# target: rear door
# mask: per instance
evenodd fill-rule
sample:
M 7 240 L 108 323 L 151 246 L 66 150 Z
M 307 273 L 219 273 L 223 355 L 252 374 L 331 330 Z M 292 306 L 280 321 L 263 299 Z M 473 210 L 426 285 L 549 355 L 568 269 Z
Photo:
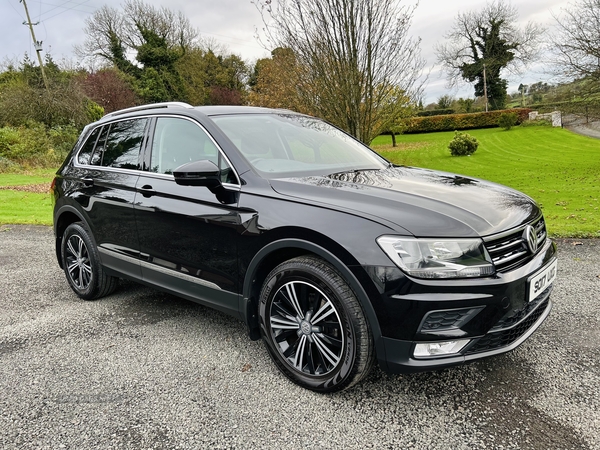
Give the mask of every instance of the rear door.
M 136 219 L 140 243 L 142 272 L 143 279 L 181 295 L 187 296 L 234 315 L 238 315 L 238 299 L 237 238 L 241 228 L 237 204 L 222 204 L 210 190 L 204 187 L 180 186 L 174 182 L 173 171 L 182 164 L 200 160 L 211 160 L 222 170 L 222 181 L 229 190 L 240 191 L 238 179 L 231 166 L 210 135 L 197 123 L 186 117 L 156 117 L 153 123 L 146 166 L 137 181 L 135 203 Z
M 145 142 L 145 135 L 151 120 L 145 117 L 113 122 L 95 130 L 78 156 L 79 168 L 82 172 L 80 176 L 85 186 L 81 191 L 83 195 L 80 201 L 89 219 L 89 224 L 97 245 L 103 265 L 135 278 L 142 277 L 139 262 L 139 244 L 133 205 L 135 197 L 135 187 L 140 174 L 142 156 L 141 151 Z

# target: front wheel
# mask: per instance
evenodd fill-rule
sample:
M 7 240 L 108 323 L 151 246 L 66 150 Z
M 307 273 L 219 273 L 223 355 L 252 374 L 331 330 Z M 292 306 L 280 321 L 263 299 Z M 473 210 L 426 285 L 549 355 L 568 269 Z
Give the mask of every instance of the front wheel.
M 110 294 L 117 286 L 118 279 L 105 273 L 101 265 L 97 250 L 86 227 L 80 221 L 69 225 L 64 232 L 62 240 L 61 252 L 63 267 L 68 283 L 74 292 L 81 298 L 87 300 L 93 300 Z
M 299 385 L 318 392 L 333 392 L 348 388 L 358 382 L 367 375 L 371 368 L 374 357 L 372 336 L 362 309 L 354 293 L 338 272 L 323 260 L 310 256 L 294 258 L 279 265 L 268 275 L 261 291 L 259 309 L 261 334 L 271 357 L 282 373 Z

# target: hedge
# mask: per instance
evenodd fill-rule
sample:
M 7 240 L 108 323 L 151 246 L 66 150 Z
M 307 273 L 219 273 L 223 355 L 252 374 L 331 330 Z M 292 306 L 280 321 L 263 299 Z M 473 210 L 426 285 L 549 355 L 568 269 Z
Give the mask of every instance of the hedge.
M 426 117 L 414 117 L 408 120 L 404 132 L 405 134 L 460 130 L 484 128 L 498 127 L 498 123 L 500 116 L 504 113 L 511 113 L 513 112 L 517 114 L 517 125 L 528 119 L 529 114 L 532 110 L 528 108 L 516 108 L 514 109 L 475 113 L 445 115 L 441 115 Z
M 434 110 L 426 110 L 417 112 L 416 116 L 421 117 L 426 117 L 438 115 L 449 115 L 454 114 L 455 111 L 452 109 L 436 109 Z

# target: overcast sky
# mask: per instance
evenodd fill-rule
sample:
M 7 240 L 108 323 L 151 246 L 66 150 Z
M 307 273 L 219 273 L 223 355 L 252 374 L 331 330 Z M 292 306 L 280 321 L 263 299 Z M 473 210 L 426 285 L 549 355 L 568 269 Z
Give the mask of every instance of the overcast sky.
M 247 61 L 269 55 L 255 39 L 255 31 L 263 26 L 259 14 L 251 0 L 144 0 L 148 3 L 183 11 L 204 37 L 214 39 Z M 40 22 L 34 28 L 37 39 L 43 41 L 44 52 L 50 52 L 55 60 L 67 59 L 74 60 L 73 46 L 86 39 L 83 31 L 84 21 L 94 11 L 105 4 L 118 7 L 122 0 L 26 0 L 33 23 Z M 465 86 L 457 91 L 449 91 L 435 64 L 434 44 L 443 40 L 443 36 L 451 27 L 458 12 L 463 12 L 480 8 L 486 3 L 481 0 L 421 0 L 415 14 L 412 26 L 412 35 L 422 38 L 421 51 L 427 62 L 428 70 L 432 68 L 425 94 L 425 103 L 433 102 L 443 94 L 466 97 L 473 96 L 473 87 Z M 33 58 L 35 53 L 28 27 L 22 24 L 26 20 L 23 5 L 19 0 L 0 0 L 0 60 L 20 60 L 27 51 Z M 568 6 L 570 0 L 513 0 L 511 4 L 516 5 L 523 23 L 533 20 L 549 28 L 555 23 L 551 13 L 559 14 L 561 9 Z M 537 81 L 553 81 L 538 67 L 521 76 L 510 77 L 509 92 L 514 91 L 521 82 L 527 84 Z M 403 0 L 407 3 L 414 4 L 416 0 Z

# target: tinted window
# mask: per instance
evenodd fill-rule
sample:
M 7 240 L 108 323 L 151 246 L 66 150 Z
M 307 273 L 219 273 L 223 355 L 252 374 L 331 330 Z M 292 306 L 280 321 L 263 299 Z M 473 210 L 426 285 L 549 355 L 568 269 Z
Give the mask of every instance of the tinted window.
M 103 126 L 100 136 L 98 140 L 93 154 L 90 160 L 90 165 L 100 165 L 102 161 L 102 158 L 104 151 L 106 139 L 108 132 L 109 126 Z
M 139 156 L 148 119 L 135 119 L 115 123 L 111 125 L 107 138 L 104 150 L 104 155 L 102 159 L 102 165 L 107 166 L 126 169 L 139 169 Z
M 96 144 L 101 127 L 94 130 L 88 138 L 78 155 L 77 160 L 79 164 L 88 164 L 92 153 Z
M 178 167 L 186 163 L 202 160 L 210 160 L 221 169 L 221 182 L 237 184 L 238 182 L 233 171 L 210 137 L 199 125 L 186 119 L 161 117 L 157 119 L 152 148 L 150 171 L 158 173 L 171 174 Z

